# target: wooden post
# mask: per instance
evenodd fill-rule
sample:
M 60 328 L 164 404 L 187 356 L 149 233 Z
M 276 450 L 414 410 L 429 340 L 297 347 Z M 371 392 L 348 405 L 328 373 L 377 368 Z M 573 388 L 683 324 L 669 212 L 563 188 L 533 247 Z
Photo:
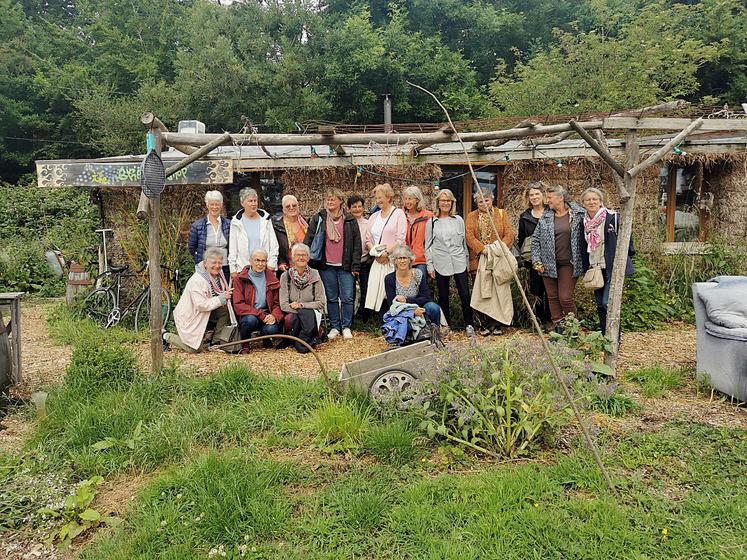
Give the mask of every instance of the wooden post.
M 616 366 L 619 348 L 620 320 L 620 315 L 626 264 L 633 223 L 637 180 L 636 176 L 626 173 L 623 180 L 625 189 L 629 197 L 621 206 L 618 224 L 618 236 L 610 288 L 606 332 L 612 343 L 612 352 L 606 356 L 605 361 L 614 370 Z M 631 129 L 626 132 L 625 144 L 627 167 L 632 168 L 638 163 L 639 155 L 638 138 L 636 130 Z
M 156 375 L 160 374 L 163 368 L 162 309 L 160 262 L 161 264 L 160 245 L 160 195 L 150 200 L 148 248 L 150 294 L 150 339 L 151 361 L 151 374 Z M 155 145 L 155 151 L 160 157 L 162 146 L 162 128 L 154 124 L 150 132 L 154 135 Z M 156 117 L 155 121 L 160 122 Z

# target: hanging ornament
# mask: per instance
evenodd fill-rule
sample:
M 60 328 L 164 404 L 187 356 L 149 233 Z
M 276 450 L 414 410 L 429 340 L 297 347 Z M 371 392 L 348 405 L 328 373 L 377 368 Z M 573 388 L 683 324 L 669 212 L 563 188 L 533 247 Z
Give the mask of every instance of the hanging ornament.
M 359 167 L 357 167 L 356 172 L 356 178 L 358 178 L 362 176 L 362 174 L 363 168 Z
M 562 168 L 563 166 L 561 159 L 556 159 L 556 164 L 558 168 Z
M 672 148 L 672 150 L 675 154 L 679 156 L 683 156 L 687 155 L 687 152 L 683 150 L 679 147 L 676 147 Z
M 510 154 L 506 154 L 504 157 L 505 161 L 510 161 L 511 159 L 511 158 Z

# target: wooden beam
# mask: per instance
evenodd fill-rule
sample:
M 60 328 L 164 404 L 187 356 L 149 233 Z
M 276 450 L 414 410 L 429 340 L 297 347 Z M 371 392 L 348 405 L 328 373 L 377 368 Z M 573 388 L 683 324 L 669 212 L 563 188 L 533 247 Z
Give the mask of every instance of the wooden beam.
M 618 234 L 610 288 L 606 329 L 606 333 L 612 344 L 612 352 L 606 356 L 606 363 L 615 370 L 619 353 L 620 335 L 620 315 L 625 276 L 626 264 L 634 217 L 637 177 L 626 173 L 624 178 L 625 188 L 630 196 L 621 206 L 618 223 Z M 633 165 L 639 158 L 639 148 L 637 130 L 628 130 L 626 134 L 625 142 L 627 166 Z
M 521 142 L 522 145 L 527 146 L 534 147 L 542 145 L 546 145 L 558 143 L 566 139 L 574 134 L 574 131 L 568 131 L 552 136 L 526 139 Z
M 581 126 L 573 119 L 568 123 L 586 142 L 620 177 L 625 177 L 625 169 L 615 160 L 607 149 L 601 145 Z
M 453 133 L 436 131 L 428 133 L 396 134 L 376 133 L 368 134 L 358 133 L 325 135 L 319 134 L 304 135 L 300 134 L 232 134 L 226 144 L 233 143 L 237 144 L 250 143 L 256 145 L 367 145 L 372 142 L 388 145 L 401 145 L 413 142 L 421 145 L 453 142 L 457 139 Z M 497 131 L 465 133 L 461 135 L 463 141 L 468 142 L 521 138 L 554 134 L 571 130 L 567 123 L 552 125 L 515 128 Z M 215 134 L 163 133 L 167 144 L 203 145 L 212 141 L 221 135 Z M 579 123 L 587 130 L 597 129 L 603 126 L 602 120 Z
M 203 146 L 196 150 L 191 154 L 166 169 L 166 176 L 167 178 L 188 165 L 206 155 L 221 145 L 227 140 L 230 140 L 230 133 L 226 132 L 211 142 Z
M 602 128 L 615 130 L 624 129 L 651 130 L 678 130 L 686 128 L 695 121 L 688 118 L 643 118 L 639 119 L 631 117 L 609 117 L 604 119 L 604 123 Z M 747 131 L 747 119 L 704 119 L 700 129 L 703 131 Z
M 656 163 L 660 160 L 675 147 L 681 143 L 688 135 L 702 126 L 704 121 L 701 117 L 695 121 L 691 122 L 688 126 L 658 150 L 644 161 L 635 166 L 627 171 L 630 176 L 634 177 L 647 168 Z
M 612 173 L 611 175 L 614 184 L 617 190 L 620 202 L 621 203 L 627 202 L 630 196 L 626 189 L 623 177 L 616 173 Z M 593 135 L 596 141 L 609 152 L 609 144 L 603 130 L 600 129 L 593 131 Z
M 680 110 L 690 105 L 690 103 L 684 100 L 677 100 L 673 101 L 651 106 L 614 113 L 612 116 L 615 117 L 630 116 L 638 118 L 648 115 L 667 112 L 669 111 Z
M 195 152 L 198 148 L 192 146 L 180 144 L 175 144 L 177 145 L 171 145 L 173 148 L 185 154 L 185 155 L 189 155 Z
M 507 138 L 503 139 L 488 141 L 475 142 L 472 147 L 475 151 L 476 150 L 480 151 L 487 147 L 497 147 L 502 145 L 512 140 Z
M 676 189 L 677 173 L 673 166 L 670 166 L 669 171 L 667 185 L 667 195 L 665 219 L 666 231 L 666 242 L 675 242 L 675 228 L 676 206 Z
M 347 153 L 342 145 L 339 144 L 334 146 L 335 151 L 337 155 L 343 156 L 347 154 Z
M 151 375 L 160 375 L 163 368 L 162 307 L 161 288 L 162 284 L 160 266 L 161 262 L 160 245 L 160 195 L 149 199 L 149 210 L 148 251 L 150 298 L 150 318 L 149 322 L 150 332 Z M 155 136 L 155 151 L 160 157 L 162 142 L 162 129 L 153 123 L 152 130 Z M 154 116 L 154 121 L 160 122 Z

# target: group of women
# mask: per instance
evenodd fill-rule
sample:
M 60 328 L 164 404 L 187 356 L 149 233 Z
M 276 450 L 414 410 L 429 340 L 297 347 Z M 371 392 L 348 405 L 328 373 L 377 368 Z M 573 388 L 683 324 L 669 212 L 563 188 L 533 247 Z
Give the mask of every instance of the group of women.
M 346 199 L 341 190 L 331 189 L 324 194 L 324 208 L 307 220 L 301 215 L 298 200 L 290 194 L 282 198 L 282 214 L 272 217 L 259 207 L 258 193 L 250 187 L 240 190 L 241 209 L 230 220 L 222 216 L 223 198 L 218 190 L 206 193 L 207 216 L 195 222 L 190 230 L 188 247 L 197 267 L 174 314 L 179 336 L 171 335 L 170 342 L 195 352 L 226 322 L 226 314 L 219 309 L 237 298 L 242 281 L 252 283 L 250 306 L 238 306 L 275 325 L 283 325 L 286 332 L 302 333 L 312 345 L 325 308 L 331 325 L 326 337 L 351 339 L 356 302 L 356 283 L 359 287 L 358 314 L 363 321 L 375 317 L 396 331 L 406 314 L 411 327 L 425 320 L 435 326 L 448 325 L 450 317 L 450 285 L 455 284 L 467 336 L 474 337 L 476 321 L 482 335 L 501 334 L 501 325 L 511 323 L 511 314 L 474 311 L 469 281 L 477 272 L 512 247 L 529 270 L 530 292 L 536 296 L 538 315 L 557 326 L 566 314 L 576 312 L 573 294 L 578 277 L 594 266 L 603 270 L 604 286 L 594 291 L 603 330 L 617 233 L 617 215 L 604 207 L 603 195 L 598 189 L 588 188 L 581 197 L 582 207 L 572 201 L 563 187 L 531 183 L 524 192 L 528 207 L 520 216 L 517 240 L 507 212 L 494 206 L 493 191 L 484 189 L 478 195 L 478 208 L 463 219 L 457 213 L 457 199 L 448 188 L 438 191 L 432 211 L 426 208 L 422 191 L 414 185 L 403 190 L 401 209 L 394 204 L 395 192 L 387 182 L 375 187 L 376 208 L 366 219 L 363 196 L 354 195 Z M 438 295 L 436 304 L 431 297 L 428 278 L 433 279 Z M 258 320 L 242 320 L 238 323 L 264 327 Z M 268 302 L 277 302 L 277 309 L 267 308 Z M 625 273 L 633 273 L 630 258 Z M 400 344 L 402 335 L 394 338 Z

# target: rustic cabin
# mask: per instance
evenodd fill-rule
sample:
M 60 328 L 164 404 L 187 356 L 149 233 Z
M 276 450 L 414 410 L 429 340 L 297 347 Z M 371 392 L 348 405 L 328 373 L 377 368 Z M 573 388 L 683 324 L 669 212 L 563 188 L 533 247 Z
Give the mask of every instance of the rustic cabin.
M 238 190 L 249 185 L 260 193 L 263 207 L 272 213 L 280 212 L 282 195 L 291 193 L 297 197 L 306 217 L 321 208 L 324 189 L 338 187 L 347 194 L 360 193 L 373 205 L 372 190 L 377 183 L 388 182 L 399 192 L 409 184 L 419 185 L 429 200 L 441 187 L 453 190 L 463 215 L 474 208 L 471 185 L 472 181 L 461 146 L 456 141 L 425 146 L 398 141 L 389 144 L 260 146 L 248 142 L 222 146 L 168 178 L 161 204 L 162 261 L 177 264 L 184 255 L 184 239 L 191 223 L 204 212 L 203 195 L 207 189 L 223 190 L 228 215 L 239 210 Z M 639 248 L 645 251 L 699 251 L 714 234 L 737 239 L 747 239 L 747 137 L 744 132 L 710 132 L 691 135 L 659 163 L 640 174 L 633 231 Z M 538 180 L 565 185 L 575 197 L 590 185 L 607 192 L 611 209 L 618 205 L 611 170 L 582 139 L 567 139 L 545 144 L 525 139 L 480 146 L 480 142 L 465 143 L 480 182 L 496 187 L 495 203 L 516 219 L 525 206 L 521 194 L 527 183 Z M 39 187 L 82 186 L 92 189 L 92 201 L 99 205 L 103 225 L 114 229 L 116 243 L 130 261 L 142 261 L 147 245 L 147 226 L 134 216 L 139 194 L 139 176 L 142 154 L 89 160 L 36 162 Z M 670 141 L 673 134 L 640 137 L 639 142 L 642 157 Z M 400 137 L 416 131 L 438 130 L 436 125 L 394 125 L 391 134 Z M 336 125 L 346 132 L 368 132 L 372 125 L 358 126 L 310 123 L 304 133 Z M 161 154 L 167 166 L 185 157 L 183 153 L 171 147 Z M 622 155 L 625 143 L 620 138 L 608 138 L 608 147 L 613 156 Z M 182 121 L 179 132 L 204 129 L 201 123 Z M 483 127 L 496 125 L 486 120 Z

